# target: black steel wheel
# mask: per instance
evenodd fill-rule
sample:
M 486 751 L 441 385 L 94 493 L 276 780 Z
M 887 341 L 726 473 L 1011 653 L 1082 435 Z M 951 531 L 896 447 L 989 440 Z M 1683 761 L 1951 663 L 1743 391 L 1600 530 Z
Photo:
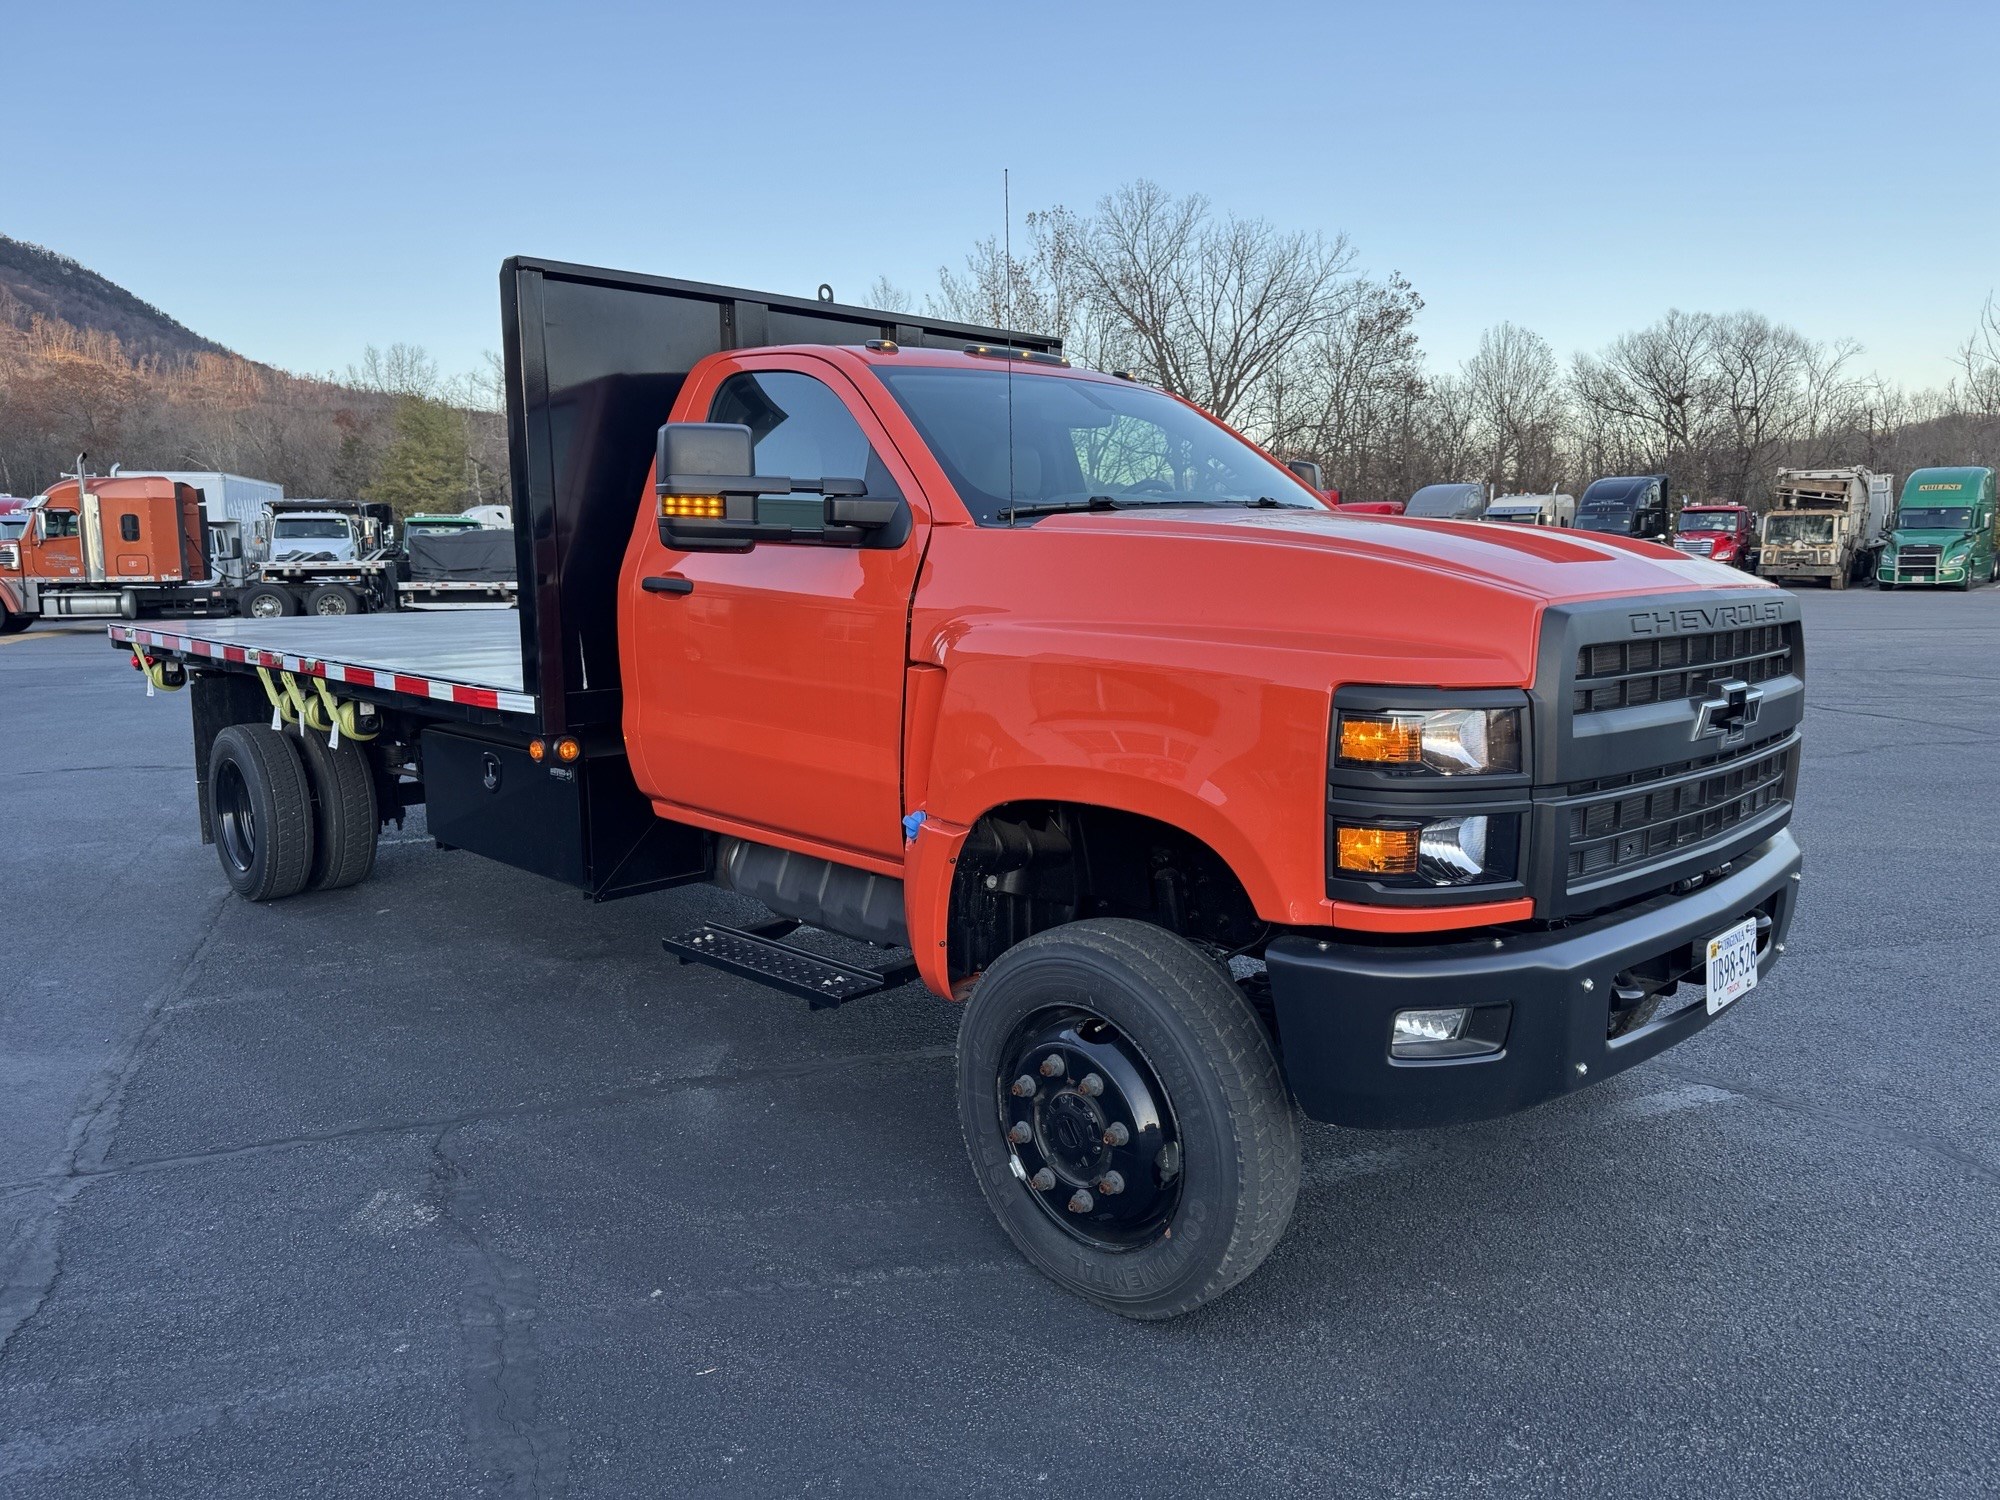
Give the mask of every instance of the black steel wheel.
M 1120 1250 L 1142 1245 L 1162 1234 L 1179 1202 L 1182 1179 L 1179 1131 L 1163 1088 L 1142 1053 L 1114 1024 L 1085 1008 L 1059 1007 L 1026 1017 L 1010 1040 L 997 1084 L 999 1120 L 1036 1202 L 1062 1230 L 1093 1246 Z
M 1173 933 L 1135 920 L 1105 919 L 1072 923 L 1032 937 L 1002 955 L 967 1000 L 958 1049 L 960 1122 L 982 1191 L 1006 1232 L 1034 1265 L 1067 1289 L 1125 1316 L 1157 1320 L 1189 1311 L 1232 1287 L 1261 1263 L 1281 1237 L 1297 1197 L 1300 1133 L 1270 1038 L 1247 998 L 1211 958 Z
M 290 737 L 265 725 L 229 725 L 217 735 L 209 757 L 209 799 L 216 846 L 226 879 L 237 893 L 257 902 L 292 896 L 305 887 L 313 862 L 313 810 L 300 754 Z

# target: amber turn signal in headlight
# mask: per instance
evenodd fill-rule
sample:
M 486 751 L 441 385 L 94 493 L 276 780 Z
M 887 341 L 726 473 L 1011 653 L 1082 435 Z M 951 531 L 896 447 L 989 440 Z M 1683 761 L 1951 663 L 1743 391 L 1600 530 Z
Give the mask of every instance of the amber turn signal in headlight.
M 1386 716 L 1341 716 L 1339 727 L 1338 757 L 1344 762 L 1360 764 L 1416 765 L 1421 758 L 1422 736 L 1420 726 L 1413 718 Z
M 1342 709 L 1337 718 L 1336 759 L 1339 764 L 1374 768 L 1393 772 L 1403 770 L 1443 775 L 1515 774 L 1522 769 L 1521 709 L 1504 707 L 1358 713 Z
M 1342 826 L 1337 829 L 1336 865 L 1342 870 L 1356 873 L 1386 875 L 1410 875 L 1416 873 L 1420 834 L 1417 828 L 1395 828 Z
M 717 495 L 662 495 L 660 499 L 660 514 L 666 518 L 723 520 L 727 517 L 724 497 Z

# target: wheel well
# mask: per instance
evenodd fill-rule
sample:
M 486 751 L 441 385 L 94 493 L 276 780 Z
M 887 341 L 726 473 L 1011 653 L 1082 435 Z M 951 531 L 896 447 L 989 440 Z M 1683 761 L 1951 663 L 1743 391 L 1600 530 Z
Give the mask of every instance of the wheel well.
M 1023 802 L 996 807 L 977 820 L 961 847 L 953 879 L 948 928 L 949 968 L 954 977 L 975 974 L 990 965 L 1001 953 L 1034 933 L 1085 917 L 1127 917 L 1146 921 L 1218 949 L 1234 950 L 1256 943 L 1264 930 L 1243 885 L 1226 861 L 1203 841 L 1171 825 L 1122 810 L 1077 803 Z

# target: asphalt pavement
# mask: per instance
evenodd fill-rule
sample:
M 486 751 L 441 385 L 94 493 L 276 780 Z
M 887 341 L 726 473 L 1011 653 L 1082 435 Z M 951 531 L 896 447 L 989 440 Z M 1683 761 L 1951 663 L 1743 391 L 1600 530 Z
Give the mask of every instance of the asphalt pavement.
M 822 1013 L 743 981 L 665 961 L 658 938 L 744 905 L 703 887 L 593 907 L 564 888 L 428 843 L 419 824 L 387 838 L 375 878 L 354 889 L 257 908 L 232 897 L 196 832 L 185 697 L 154 697 L 94 627 L 40 628 L 0 643 L 0 1493 L 9 1496 L 1048 1494 L 1989 1496 L 2000 1492 L 2000 836 L 2000 593 L 1806 595 L 1810 714 L 1797 828 L 1808 863 L 1788 960 L 1731 1013 L 1680 1048 L 1568 1100 L 1497 1123 L 1414 1134 L 1309 1129 L 1303 1192 L 1289 1237 L 1255 1277 L 1195 1316 L 1136 1326 L 1063 1295 L 1019 1260 L 984 1207 L 962 1154 L 950 1085 L 955 1012 L 913 987 Z

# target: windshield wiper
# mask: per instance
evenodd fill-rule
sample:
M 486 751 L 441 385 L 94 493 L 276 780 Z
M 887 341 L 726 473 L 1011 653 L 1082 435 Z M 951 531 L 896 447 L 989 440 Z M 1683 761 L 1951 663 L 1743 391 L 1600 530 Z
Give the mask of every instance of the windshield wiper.
M 1077 513 L 1149 508 L 1224 507 L 1244 506 L 1258 508 L 1308 508 L 1289 504 L 1267 496 L 1251 498 L 1171 498 L 1121 497 L 1095 495 L 1072 501 L 1056 501 L 1006 507 L 997 512 L 998 517 L 1010 524 L 1018 518 L 1067 513 Z

